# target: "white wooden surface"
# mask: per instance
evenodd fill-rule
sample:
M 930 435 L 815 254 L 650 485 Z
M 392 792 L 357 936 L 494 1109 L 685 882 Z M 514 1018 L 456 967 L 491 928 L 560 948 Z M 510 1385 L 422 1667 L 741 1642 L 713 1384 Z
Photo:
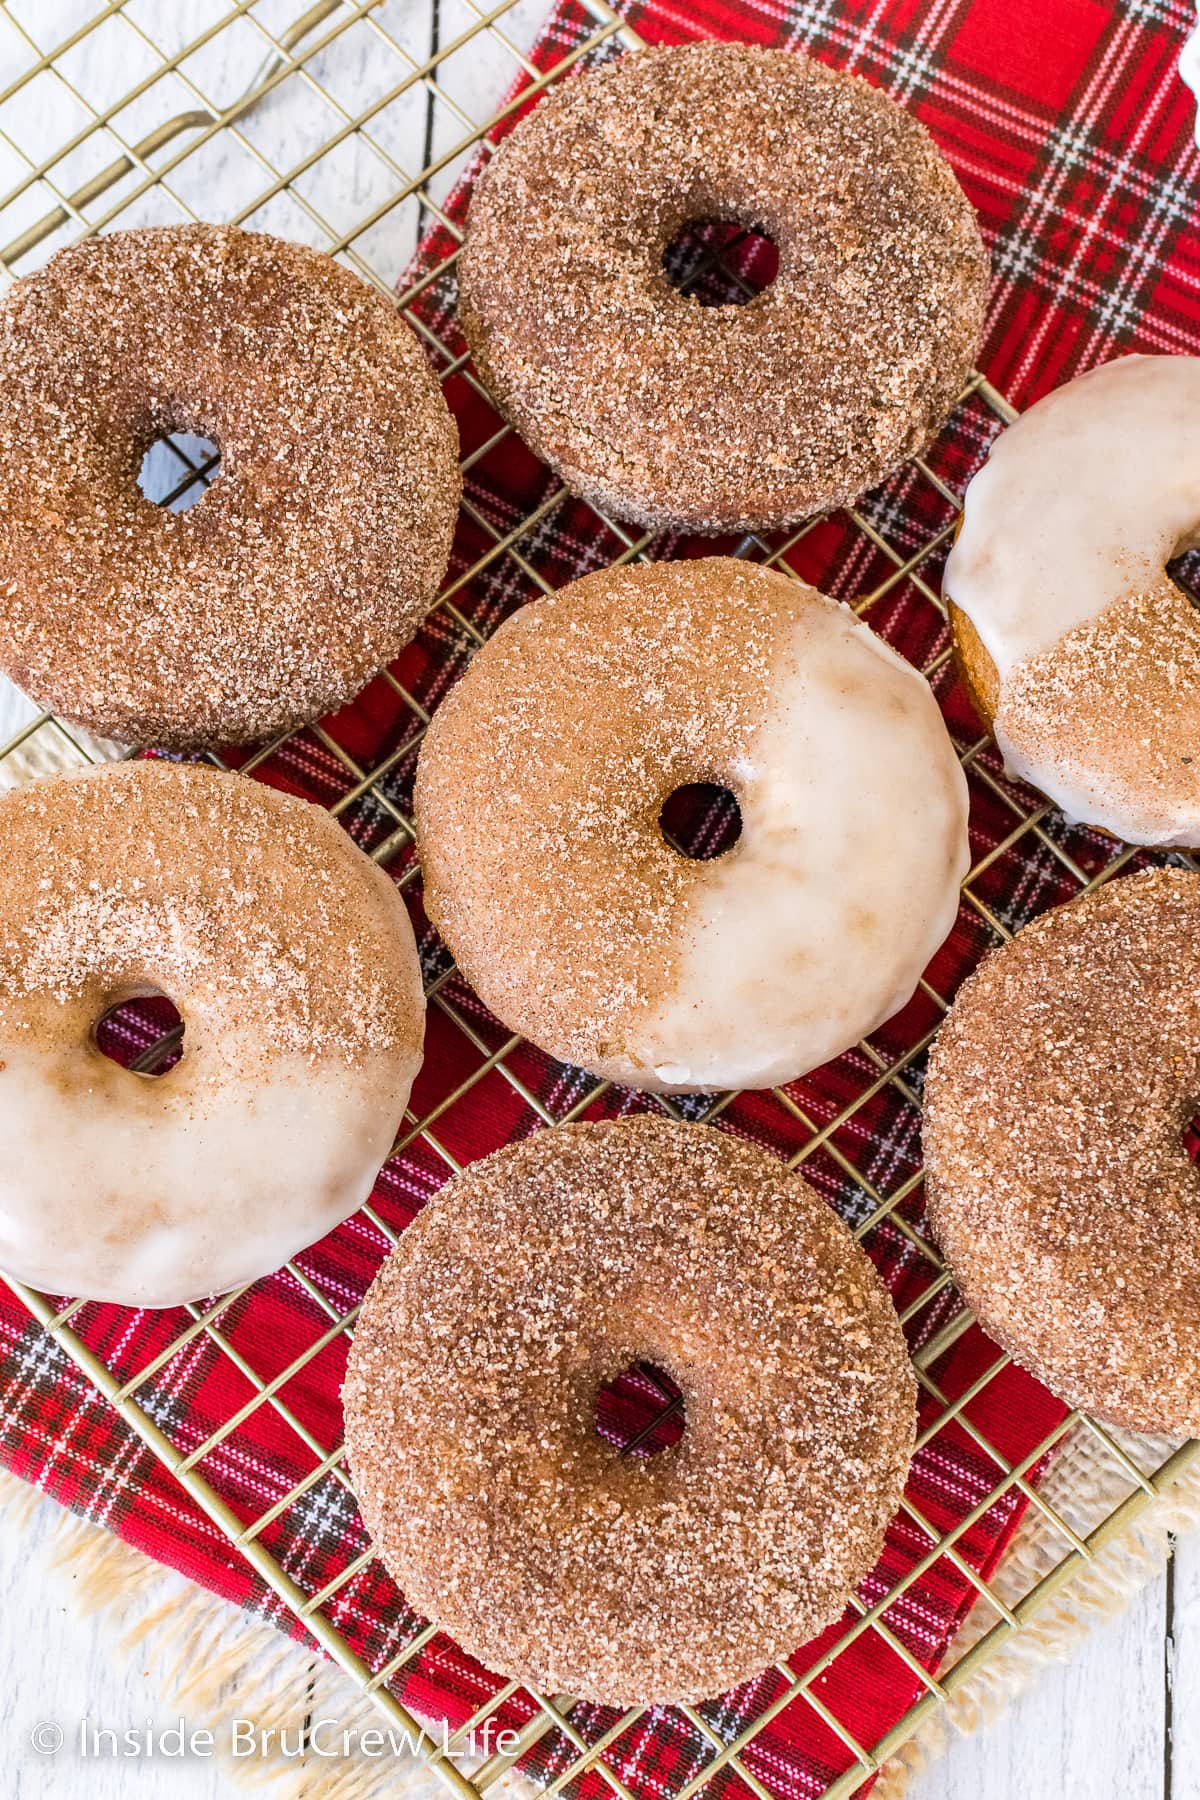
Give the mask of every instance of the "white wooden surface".
M 1070 1665 L 1055 1668 L 989 1733 L 956 1743 L 915 1785 L 914 1800 L 1193 1800 L 1200 1800 L 1200 1545 L 1183 1545 L 1168 1580 L 1156 1582 L 1125 1616 L 1094 1635 Z M 216 1800 L 230 1791 L 217 1763 L 201 1756 L 167 1762 L 145 1757 L 80 1761 L 74 1737 L 80 1718 L 121 1729 L 174 1725 L 147 1671 L 116 1654 L 111 1626 L 76 1618 L 70 1608 L 70 1581 L 46 1574 L 47 1508 L 31 1529 L 21 1534 L 0 1518 L 0 1695 L 0 1795 L 7 1800 L 111 1800 L 131 1795 L 140 1800 Z M 252 188 L 244 152 L 216 148 L 195 171 L 179 174 L 180 187 L 201 216 L 225 217 Z M 128 80 L 137 48 L 117 25 L 85 43 L 72 59 L 71 77 L 99 107 Z M 513 64 L 496 45 L 482 42 L 447 73 L 446 84 L 466 110 L 485 117 L 512 75 Z M 263 48 L 250 32 L 227 32 L 217 39 L 203 70 L 206 89 L 228 101 L 260 62 Z M 368 158 L 349 157 L 322 173 L 312 195 L 336 220 L 344 204 L 361 217 L 381 172 Z M 208 22 L 208 0 L 130 0 L 130 10 L 159 35 L 181 42 Z M 94 7 L 85 0 L 9 0 L 9 8 L 43 44 L 54 42 Z M 24 124 L 44 150 L 79 125 L 74 103 L 44 86 Z M 421 57 L 429 52 L 433 0 L 390 0 L 384 12 L 397 37 Z M 420 168 L 428 123 L 422 103 L 389 124 L 388 151 L 411 173 Z M 273 104 L 256 123 L 264 145 L 285 150 L 293 134 L 332 129 L 332 122 L 291 117 L 284 104 Z M 357 50 L 339 64 L 336 53 L 324 59 L 323 72 L 346 95 L 361 95 L 380 75 Z M 255 225 L 318 241 L 297 208 L 282 200 L 273 215 L 255 217 Z M 27 54 L 0 14 L 0 88 L 16 74 Z M 398 273 L 412 247 L 405 232 L 371 244 L 372 255 L 388 273 Z M 523 0 L 518 17 L 505 25 L 517 40 L 527 43 L 549 0 Z M 447 42 L 470 16 L 460 0 L 440 0 L 440 24 Z M 66 1741 L 58 1754 L 37 1753 L 32 1739 L 38 1726 L 62 1730 Z M 449 146 L 463 128 L 445 117 L 432 121 L 434 154 Z M 6 733 L 19 702 L 0 693 L 0 732 Z M 17 172 L 0 145 L 0 185 Z M 157 113 L 130 125 L 133 135 L 159 120 Z M 0 124 L 17 132 L 23 121 L 5 117 Z M 271 15 L 296 16 L 279 1 Z

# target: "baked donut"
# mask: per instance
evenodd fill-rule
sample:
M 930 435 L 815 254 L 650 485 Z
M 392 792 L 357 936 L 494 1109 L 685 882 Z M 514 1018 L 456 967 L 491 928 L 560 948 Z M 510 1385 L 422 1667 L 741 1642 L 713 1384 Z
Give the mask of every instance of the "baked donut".
M 1068 1402 L 1136 1431 L 1200 1434 L 1200 1175 L 1185 1150 L 1184 1134 L 1200 1095 L 1200 875 L 1160 868 L 1115 881 L 1037 919 L 987 960 L 961 990 L 933 1047 L 925 1090 L 924 1136 L 930 1222 L 964 1297 L 989 1335 Z
M 127 231 L 74 244 L 8 291 L 0 311 L 0 668 L 39 702 L 71 720 L 119 740 L 178 746 L 263 739 L 342 705 L 408 641 L 435 595 L 447 561 L 460 488 L 456 430 L 425 355 L 390 303 L 326 256 L 297 244 L 209 224 Z M 139 465 L 155 439 L 184 430 L 216 440 L 222 471 L 200 503 L 179 514 L 153 504 L 138 490 Z
M 1166 572 L 1170 559 L 1200 544 L 1200 358 L 1137 355 L 1102 365 L 1041 399 L 1001 436 L 967 490 L 961 530 L 943 578 L 959 656 L 980 713 L 992 727 L 1010 773 L 1033 784 L 1074 820 L 1094 825 L 1133 844 L 1200 847 L 1200 614 Z
M 915 1385 L 897 1315 L 869 1260 L 830 1208 L 768 1153 L 712 1129 L 647 1118 L 561 1127 L 500 1150 L 451 1180 L 408 1229 L 369 1290 L 352 1347 L 344 1392 L 347 1452 L 356 1493 L 378 1555 L 414 1607 L 433 1617 L 483 1663 L 533 1686 L 621 1707 L 707 1697 L 748 1678 L 836 1619 L 881 1552 L 885 1527 L 900 1501 L 914 1443 Z M 625 1457 L 595 1431 L 596 1391 L 638 1358 L 668 1371 L 683 1394 L 686 1430 L 678 1443 L 655 1457 Z
M 849 501 L 923 446 L 953 405 L 969 373 L 982 328 L 989 267 L 974 215 L 947 163 L 923 127 L 875 88 L 799 54 L 734 43 L 703 42 L 635 53 L 556 86 L 499 147 L 474 189 L 459 266 L 459 317 L 474 359 L 503 414 L 570 488 L 615 515 L 647 525 L 710 532 L 776 527 Z M 767 233 L 778 247 L 779 269 L 772 284 L 745 305 L 706 306 L 670 285 L 663 255 L 685 225 L 702 220 L 732 220 Z
M 522 608 L 501 626 L 436 713 L 418 761 L 415 808 L 427 911 L 479 995 L 504 1023 L 560 1059 L 637 1088 L 678 1091 L 782 1084 L 843 1051 L 901 1007 L 953 923 L 968 858 L 966 784 L 928 683 L 848 611 L 800 582 L 734 558 L 606 569 Z M 743 831 L 733 848 L 711 861 L 692 861 L 665 841 L 659 814 L 675 788 L 705 781 L 725 785 L 738 799 Z
M 0 975 L 0 1269 L 48 1292 L 151 1307 L 180 1304 L 263 1276 L 358 1209 L 388 1153 L 421 1058 L 424 1003 L 412 929 L 394 886 L 323 810 L 244 778 L 200 766 L 136 761 L 39 781 L 0 798 L 0 864 L 4 871 Z M 169 995 L 185 1023 L 182 1059 L 160 1077 L 139 1076 L 100 1054 L 94 1032 L 104 1013 L 128 999 L 157 991 Z

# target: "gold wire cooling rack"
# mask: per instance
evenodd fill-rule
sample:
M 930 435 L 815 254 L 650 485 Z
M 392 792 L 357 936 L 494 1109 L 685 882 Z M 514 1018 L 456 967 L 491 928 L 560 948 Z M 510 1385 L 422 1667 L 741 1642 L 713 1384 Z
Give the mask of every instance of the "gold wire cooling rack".
M 428 277 L 398 296 L 395 287 L 422 230 L 433 220 L 460 236 L 441 203 L 500 117 L 493 104 L 523 70 L 535 91 L 556 80 L 582 56 L 640 41 L 604 0 L 582 0 L 594 28 L 544 72 L 526 55 L 548 0 L 443 0 L 424 8 L 365 0 L 323 0 L 298 14 L 283 0 L 198 0 L 164 9 L 130 0 L 7 0 L 0 15 L 0 270 L 10 281 L 64 243 L 110 226 L 217 217 L 317 242 L 395 299 L 436 352 L 411 306 Z M 918 1377 L 934 1406 L 922 1442 L 955 1418 L 998 1474 L 972 1513 L 946 1534 L 914 1515 L 929 1549 L 897 1585 L 871 1604 L 856 1600 L 854 1622 L 801 1676 L 781 1663 L 785 1684 L 766 1709 L 729 1740 L 696 1710 L 684 1709 L 712 1755 L 672 1800 L 688 1800 L 724 1768 L 734 1769 L 758 1800 L 773 1796 L 744 1760 L 748 1744 L 781 1709 L 802 1693 L 853 1759 L 826 1796 L 848 1795 L 1196 1458 L 1200 1445 L 1162 1448 L 1153 1466 L 1094 1421 L 1073 1412 L 1014 1466 L 977 1430 L 964 1410 L 1009 1363 L 999 1353 L 965 1394 L 948 1403 L 929 1370 L 971 1322 L 959 1309 L 915 1355 Z M 354 1322 L 289 1264 L 325 1320 L 295 1364 L 268 1380 L 222 1337 L 217 1325 L 230 1297 L 191 1312 L 189 1325 L 134 1379 L 123 1382 L 71 1329 L 82 1302 L 58 1309 L 47 1296 L 13 1284 L 30 1311 L 275 1594 L 390 1721 L 415 1734 L 421 1728 L 387 1685 L 434 1635 L 431 1622 L 374 1671 L 353 1652 L 331 1618 L 331 1602 L 365 1558 L 314 1594 L 276 1562 L 261 1540 L 262 1520 L 240 1520 L 199 1471 L 205 1455 L 251 1410 L 269 1405 L 295 1425 L 280 1394 L 282 1384 Z M 914 1101 L 913 1066 L 933 1033 L 926 1032 L 896 1055 L 864 1042 L 872 1081 L 820 1127 L 782 1090 L 775 1098 L 811 1132 L 795 1163 L 830 1154 L 867 1199 L 860 1238 L 889 1217 L 919 1253 L 929 1277 L 908 1318 L 950 1285 L 936 1250 L 898 1211 L 920 1181 L 915 1172 L 885 1195 L 840 1148 L 857 1112 L 890 1084 Z M 567 1696 L 532 1696 L 537 1707 L 514 1752 L 467 1763 L 455 1752 L 515 1690 L 503 1685 L 446 1744 L 424 1739 L 429 1762 L 460 1800 L 479 1800 L 541 1736 L 557 1731 L 573 1748 L 551 1791 L 593 1768 L 623 1800 L 628 1793 L 603 1755 L 639 1715 L 631 1712 L 590 1745 L 572 1727 Z M 204 1444 L 184 1456 L 138 1399 L 148 1377 L 200 1333 L 232 1360 L 254 1397 Z M 1098 869 L 1085 866 L 1053 830 L 1053 814 L 1004 782 L 982 738 L 960 748 L 967 771 L 1003 807 L 1007 828 L 967 875 L 963 897 L 997 942 L 1011 934 L 981 892 L 990 866 L 1017 845 L 1034 845 L 1079 892 L 1113 876 L 1133 854 L 1116 846 Z M 919 1680 L 919 1698 L 879 1743 L 860 1745 L 822 1701 L 816 1685 L 835 1659 L 865 1631 L 877 1632 Z M 947 1557 L 977 1592 L 971 1646 L 931 1675 L 889 1629 L 883 1614 L 938 1558 Z M 1062 1549 L 1050 1570 L 1007 1599 L 958 1554 L 960 1534 L 1003 1495 L 1019 1495 L 1036 1509 Z M 887 572 L 855 605 L 867 615 L 907 582 L 933 608 L 942 604 L 921 566 L 951 538 L 959 496 L 926 460 L 913 466 L 944 500 L 948 518 L 917 545 L 893 543 L 886 514 L 849 516 Z M 1085 1431 L 1115 1467 L 1117 1495 L 1101 1516 L 1072 1525 L 1028 1477 L 1070 1431 Z M 401 1146 L 421 1142 L 444 1169 L 458 1167 L 434 1126 L 487 1073 L 499 1070 L 547 1127 L 580 1114 L 595 1090 L 556 1118 L 508 1066 L 518 1040 L 491 1047 L 458 1011 L 444 1010 L 482 1060 L 430 1114 L 406 1119 Z M 551 493 L 529 516 L 501 525 L 465 502 L 485 546 L 476 563 L 449 583 L 438 605 L 471 635 L 455 596 L 481 572 L 510 560 L 523 583 L 550 590 L 525 548 L 560 496 Z M 330 734 L 316 730 L 349 782 L 335 812 L 369 796 L 388 827 L 374 853 L 382 862 L 412 843 L 411 822 L 383 783 L 428 721 L 415 707 L 412 736 L 373 767 L 360 767 Z M 32 712 L 0 751 L 0 779 L 22 779 L 30 763 L 92 760 L 99 748 L 50 714 Z M 201 491 L 217 468 L 211 446 L 179 440 L 164 447 L 175 472 L 160 467 L 157 493 L 173 504 Z M 103 98 L 92 89 L 87 58 L 103 33 L 120 34 L 121 91 Z M 308 1437 L 314 1469 L 270 1511 L 280 1513 L 341 1462 L 341 1450 Z M 811 524 L 777 544 L 749 536 L 737 551 L 782 569 Z M 963 397 L 1003 424 L 1015 416 L 1001 395 L 977 374 Z M 623 561 L 641 556 L 649 543 L 607 520 Z M 414 175 L 401 157 L 398 136 L 421 145 L 423 166 Z M 949 653 L 940 649 L 924 671 L 935 680 Z M 222 209 L 212 207 L 214 168 L 220 173 Z M 431 1002 L 443 1002 L 444 971 L 431 987 Z M 279 747 L 268 745 L 242 766 L 252 768 Z M 459 359 L 443 373 L 474 380 Z M 701 1116 L 714 1117 L 731 1099 L 723 1095 Z M 924 983 L 939 1016 L 947 1001 Z M 500 420 L 486 450 L 506 435 Z

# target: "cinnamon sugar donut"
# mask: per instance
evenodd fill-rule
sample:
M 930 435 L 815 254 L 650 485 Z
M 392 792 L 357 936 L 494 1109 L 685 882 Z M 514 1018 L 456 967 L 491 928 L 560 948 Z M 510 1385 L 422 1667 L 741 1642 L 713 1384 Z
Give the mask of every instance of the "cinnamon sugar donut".
M 356 1492 L 377 1552 L 408 1598 L 486 1664 L 533 1686 L 620 1707 L 707 1697 L 745 1680 L 840 1616 L 853 1589 L 879 1556 L 886 1524 L 899 1503 L 914 1442 L 915 1386 L 897 1316 L 868 1259 L 824 1201 L 769 1154 L 712 1129 L 644 1118 L 550 1130 L 477 1162 L 443 1188 L 406 1232 L 369 1291 L 352 1346 L 344 1393 L 347 1452 Z M 595 1431 L 596 1391 L 638 1358 L 667 1370 L 683 1392 L 686 1431 L 676 1445 L 654 1457 L 624 1456 Z
M 364 1201 L 394 1138 L 421 1055 L 424 1003 L 411 926 L 393 885 L 323 810 L 244 778 L 202 767 L 138 761 L 57 777 L 13 791 L 0 800 L 0 866 L 4 867 L 0 976 L 0 1269 L 46 1291 L 151 1307 L 178 1304 L 258 1278 L 334 1227 Z M 174 1000 L 186 1028 L 181 1061 L 159 1077 L 140 1076 L 107 1059 L 95 1046 L 96 1023 L 121 1001 L 159 990 Z
M 967 491 L 962 526 L 943 579 L 959 655 L 981 714 L 992 726 L 1010 772 L 1036 786 L 1069 816 L 1132 843 L 1200 847 L 1200 620 L 1195 603 L 1168 577 L 1168 561 L 1200 543 L 1200 357 L 1128 356 L 1100 366 L 1043 398 L 1001 435 Z
M 300 245 L 215 225 L 125 231 L 73 245 L 9 291 L 0 313 L 0 668 L 44 706 L 107 736 L 176 746 L 261 739 L 338 707 L 404 646 L 431 604 L 446 565 L 459 493 L 456 429 L 417 341 L 389 302 L 328 258 Z M 142 456 L 157 437 L 190 430 L 217 441 L 222 471 L 200 502 L 181 514 L 152 504 L 137 487 Z
M 966 784 L 928 683 L 849 612 L 798 581 L 733 558 L 713 558 L 600 571 L 521 609 L 501 626 L 436 713 L 421 752 L 416 785 L 416 819 L 428 911 L 476 991 L 501 1020 L 559 1058 L 635 1087 L 673 1091 L 780 1084 L 840 1053 L 902 1006 L 952 925 L 968 860 Z M 732 849 L 708 862 L 689 860 L 666 842 L 658 817 L 673 789 L 702 781 L 727 785 L 739 801 L 743 833 Z
M 1200 1428 L 1200 1175 L 1186 1152 L 1183 1134 L 1200 1097 L 1200 875 L 1176 869 L 1159 869 L 1118 880 L 1038 919 L 989 958 L 961 990 L 932 1050 L 925 1092 L 924 1134 L 931 1222 L 961 1291 L 987 1332 L 1068 1402 L 1138 1431 L 1196 1435 Z
M 728 42 L 640 51 L 555 87 L 499 147 L 474 189 L 459 266 L 459 316 L 473 356 L 501 410 L 570 488 L 621 518 L 706 532 L 779 526 L 852 499 L 925 444 L 952 406 L 970 370 L 982 327 L 988 264 L 972 209 L 926 130 L 874 87 L 801 55 Z M 779 272 L 771 285 L 746 304 L 707 307 L 672 287 L 663 269 L 664 251 L 689 222 L 721 219 L 759 228 L 779 247 Z

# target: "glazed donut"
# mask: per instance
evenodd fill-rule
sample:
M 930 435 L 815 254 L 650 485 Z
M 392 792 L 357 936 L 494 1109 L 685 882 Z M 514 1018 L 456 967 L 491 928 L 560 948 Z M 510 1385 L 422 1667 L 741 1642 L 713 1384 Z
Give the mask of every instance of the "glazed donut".
M 922 446 L 945 418 L 967 378 L 981 332 L 989 266 L 976 221 L 951 169 L 921 125 L 876 89 L 797 53 L 705 42 L 632 54 L 555 88 L 500 146 L 474 189 L 459 266 L 459 317 L 474 359 L 503 414 L 571 489 L 620 518 L 705 532 L 775 527 L 849 501 Z M 663 254 L 684 225 L 708 218 L 761 228 L 779 247 L 779 272 L 771 285 L 744 306 L 703 306 L 669 284 Z
M 179 1304 L 262 1277 L 346 1218 L 364 1201 L 393 1140 L 421 1057 L 424 1003 L 412 930 L 393 884 L 322 810 L 247 779 L 198 766 L 136 761 L 39 781 L 0 799 L 0 862 L 4 869 L 0 980 L 0 1269 L 48 1292 L 150 1307 Z M 94 1032 L 104 1013 L 128 998 L 165 991 L 186 1027 L 181 1061 L 160 1077 L 139 1076 L 100 1054 Z
M 261 739 L 339 707 L 407 643 L 432 601 L 446 565 L 460 488 L 455 427 L 417 341 L 388 302 L 327 257 L 300 245 L 200 224 L 123 232 L 73 245 L 9 291 L 0 312 L 0 668 L 42 705 L 108 737 L 176 746 Z M 204 434 L 218 443 L 222 471 L 200 503 L 180 514 L 152 504 L 137 487 L 142 455 L 158 437 L 181 430 Z
M 503 1022 L 559 1058 L 631 1087 L 676 1091 L 782 1084 L 845 1050 L 903 1005 L 955 919 L 959 884 L 968 864 L 965 781 L 928 684 L 847 610 L 793 579 L 732 558 L 603 570 L 521 609 L 501 626 L 436 713 L 417 766 L 416 815 L 427 911 L 479 995 Z M 658 818 L 674 789 L 703 781 L 724 784 L 740 803 L 742 836 L 724 856 L 693 862 L 666 842 Z
M 826 1203 L 768 1153 L 711 1129 L 645 1118 L 548 1130 L 486 1158 L 450 1181 L 409 1228 L 369 1291 L 352 1346 L 344 1392 L 347 1452 L 355 1489 L 378 1555 L 407 1597 L 486 1664 L 533 1686 L 621 1707 L 708 1697 L 748 1678 L 834 1620 L 881 1551 L 885 1527 L 901 1498 L 914 1441 L 916 1389 L 896 1312 L 868 1259 Z M 625 1457 L 595 1431 L 596 1390 L 639 1358 L 668 1371 L 683 1394 L 686 1429 L 678 1444 L 652 1458 Z
M 1200 1175 L 1186 1153 L 1183 1135 L 1200 1095 L 1200 876 L 1179 869 L 1159 869 L 1115 881 L 1036 920 L 990 957 L 962 988 L 933 1047 L 925 1090 L 924 1136 L 930 1221 L 964 1297 L 989 1335 L 1069 1403 L 1137 1431 L 1200 1434 Z
M 1041 789 L 1072 820 L 1095 825 L 1130 843 L 1200 847 L 1200 614 L 1165 571 L 1171 558 L 1200 544 L 1200 454 L 1195 423 L 1200 404 L 1200 357 L 1128 356 L 1100 366 L 1042 399 L 1001 436 L 967 490 L 962 527 L 943 578 L 961 663 L 980 712 L 992 727 L 1010 773 Z

